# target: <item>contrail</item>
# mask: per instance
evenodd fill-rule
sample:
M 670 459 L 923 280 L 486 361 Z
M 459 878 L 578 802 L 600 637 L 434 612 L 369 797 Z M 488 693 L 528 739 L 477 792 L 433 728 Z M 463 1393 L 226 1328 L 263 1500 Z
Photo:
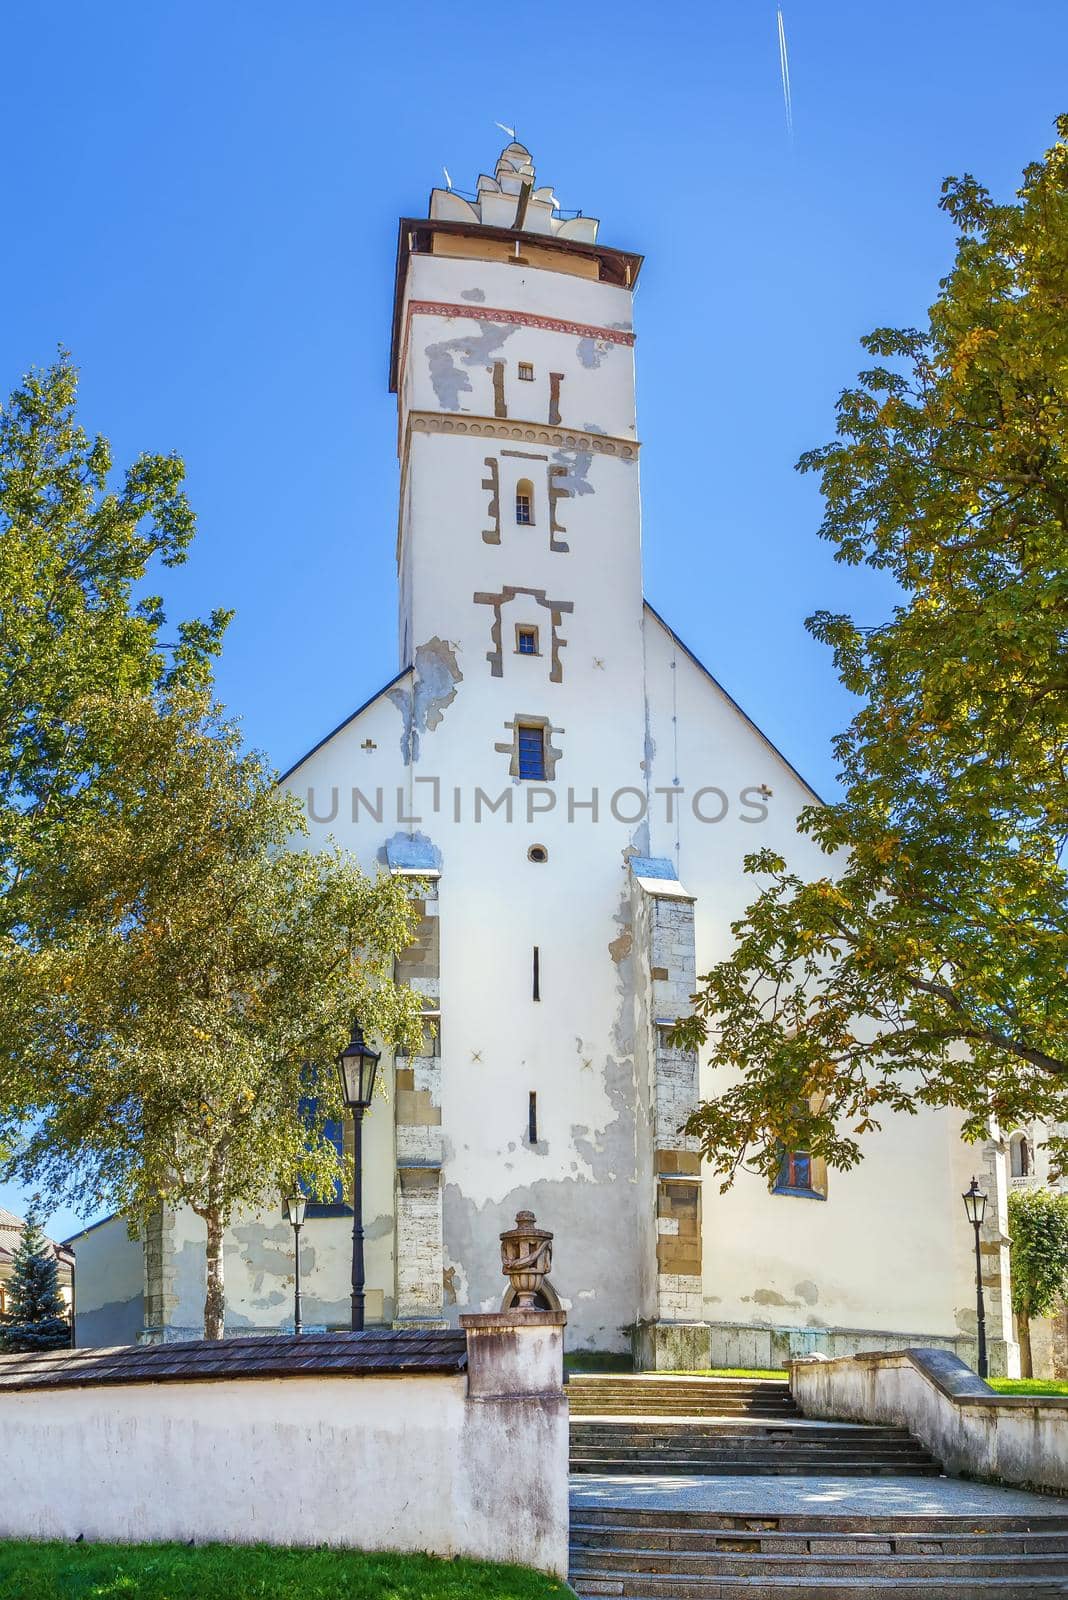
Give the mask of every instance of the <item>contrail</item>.
M 792 138 L 793 132 L 792 98 L 791 93 L 787 44 L 782 8 L 777 6 L 777 22 L 781 72 L 787 132 Z

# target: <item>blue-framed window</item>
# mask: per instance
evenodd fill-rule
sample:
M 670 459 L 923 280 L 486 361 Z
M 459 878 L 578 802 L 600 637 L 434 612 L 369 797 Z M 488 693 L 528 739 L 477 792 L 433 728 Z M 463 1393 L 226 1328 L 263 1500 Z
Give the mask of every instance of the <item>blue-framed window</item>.
M 524 779 L 545 780 L 545 742 L 544 729 L 540 727 L 521 725 L 517 729 L 518 745 L 518 776 Z
M 309 1195 L 308 1213 L 316 1215 L 329 1215 L 348 1212 L 351 1208 L 346 1201 L 344 1181 L 341 1176 L 335 1182 L 333 1194 L 326 1201 L 311 1197 L 307 1184 L 301 1181 L 301 1191 Z M 343 1166 L 344 1160 L 344 1123 L 339 1119 L 326 1119 L 321 1125 L 320 1136 L 333 1145 Z M 318 1099 L 313 1096 L 305 1096 L 299 1101 L 300 1115 L 311 1133 L 315 1128 L 318 1115 Z
M 533 628 L 520 627 L 517 632 L 517 647 L 518 653 L 529 655 L 537 655 L 537 631 Z
M 801 1150 L 784 1151 L 778 1177 L 772 1187 L 774 1193 L 821 1200 L 826 1200 L 826 1193 L 816 1182 L 816 1164 L 809 1152 Z

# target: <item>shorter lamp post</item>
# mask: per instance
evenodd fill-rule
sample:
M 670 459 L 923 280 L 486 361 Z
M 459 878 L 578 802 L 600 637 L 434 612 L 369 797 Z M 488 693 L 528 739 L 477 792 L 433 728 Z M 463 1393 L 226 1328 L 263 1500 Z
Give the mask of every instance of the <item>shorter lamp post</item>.
M 376 1071 L 380 1056 L 367 1045 L 358 1021 L 353 1020 L 350 1042 L 336 1060 L 343 1103 L 352 1112 L 354 1131 L 353 1195 L 351 1331 L 363 1331 L 365 1312 L 364 1236 L 362 1212 L 362 1119 L 372 1099 Z
M 974 1175 L 969 1190 L 964 1193 L 963 1199 L 967 1217 L 974 1229 L 975 1247 L 978 1345 L 978 1375 L 984 1379 L 988 1376 L 988 1366 L 980 1239 L 980 1232 L 986 1210 L 987 1196 L 979 1187 Z
M 302 1331 L 301 1279 L 300 1230 L 305 1220 L 307 1200 L 299 1191 L 295 1191 L 283 1200 L 283 1215 L 294 1229 L 295 1267 L 294 1312 L 294 1335 L 300 1336 Z

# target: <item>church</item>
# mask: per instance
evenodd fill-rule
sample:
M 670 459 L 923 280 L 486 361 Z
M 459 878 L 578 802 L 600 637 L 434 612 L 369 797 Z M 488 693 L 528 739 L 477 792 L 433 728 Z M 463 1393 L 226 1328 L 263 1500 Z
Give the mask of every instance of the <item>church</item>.
M 775 1366 L 790 1355 L 938 1345 L 975 1360 L 974 1243 L 960 1201 L 974 1171 L 989 1196 L 983 1250 L 991 1371 L 1016 1370 L 1008 1279 L 1005 1145 L 964 1146 L 954 1112 L 888 1119 L 856 1171 L 830 1174 L 803 1151 L 785 1151 L 777 1183 L 745 1173 L 723 1194 L 683 1128 L 689 1113 L 718 1086 L 711 1049 L 698 1056 L 672 1047 L 670 1026 L 687 1012 L 698 976 L 730 949 L 730 926 L 751 896 L 742 857 L 760 846 L 779 850 L 801 874 L 826 865 L 794 824 L 814 793 L 706 668 L 643 596 L 634 306 L 642 256 L 601 243 L 595 218 L 563 210 L 521 144 L 510 143 L 472 197 L 435 188 L 426 215 L 399 223 L 390 377 L 398 408 L 398 669 L 369 701 L 315 745 L 281 780 L 307 807 L 314 841 L 337 841 L 368 870 L 410 877 L 419 913 L 419 933 L 397 974 L 419 993 L 427 1019 L 422 1054 L 382 1061 L 383 1089 L 364 1126 L 368 1324 L 441 1326 L 502 1304 L 498 1236 L 524 1208 L 556 1235 L 548 1304 L 566 1309 L 571 1350 L 634 1353 L 640 1367 Z M 79 1344 L 196 1337 L 202 1331 L 203 1225 L 189 1212 L 165 1209 L 141 1241 L 113 1218 L 77 1236 Z M 292 1232 L 279 1211 L 235 1219 L 225 1247 L 228 1332 L 292 1326 Z M 347 1327 L 351 1214 L 341 1199 L 309 1208 L 302 1258 L 305 1326 Z

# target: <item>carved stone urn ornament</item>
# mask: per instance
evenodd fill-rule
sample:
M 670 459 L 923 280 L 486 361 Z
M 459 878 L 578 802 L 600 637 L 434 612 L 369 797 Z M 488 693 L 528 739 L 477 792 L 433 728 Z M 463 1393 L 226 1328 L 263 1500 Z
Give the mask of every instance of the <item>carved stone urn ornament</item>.
M 553 1233 L 536 1226 L 534 1213 L 524 1210 L 517 1213 L 515 1228 L 500 1234 L 503 1273 L 508 1277 L 515 1293 L 514 1310 L 537 1310 L 536 1299 L 545 1278 L 551 1270 Z

